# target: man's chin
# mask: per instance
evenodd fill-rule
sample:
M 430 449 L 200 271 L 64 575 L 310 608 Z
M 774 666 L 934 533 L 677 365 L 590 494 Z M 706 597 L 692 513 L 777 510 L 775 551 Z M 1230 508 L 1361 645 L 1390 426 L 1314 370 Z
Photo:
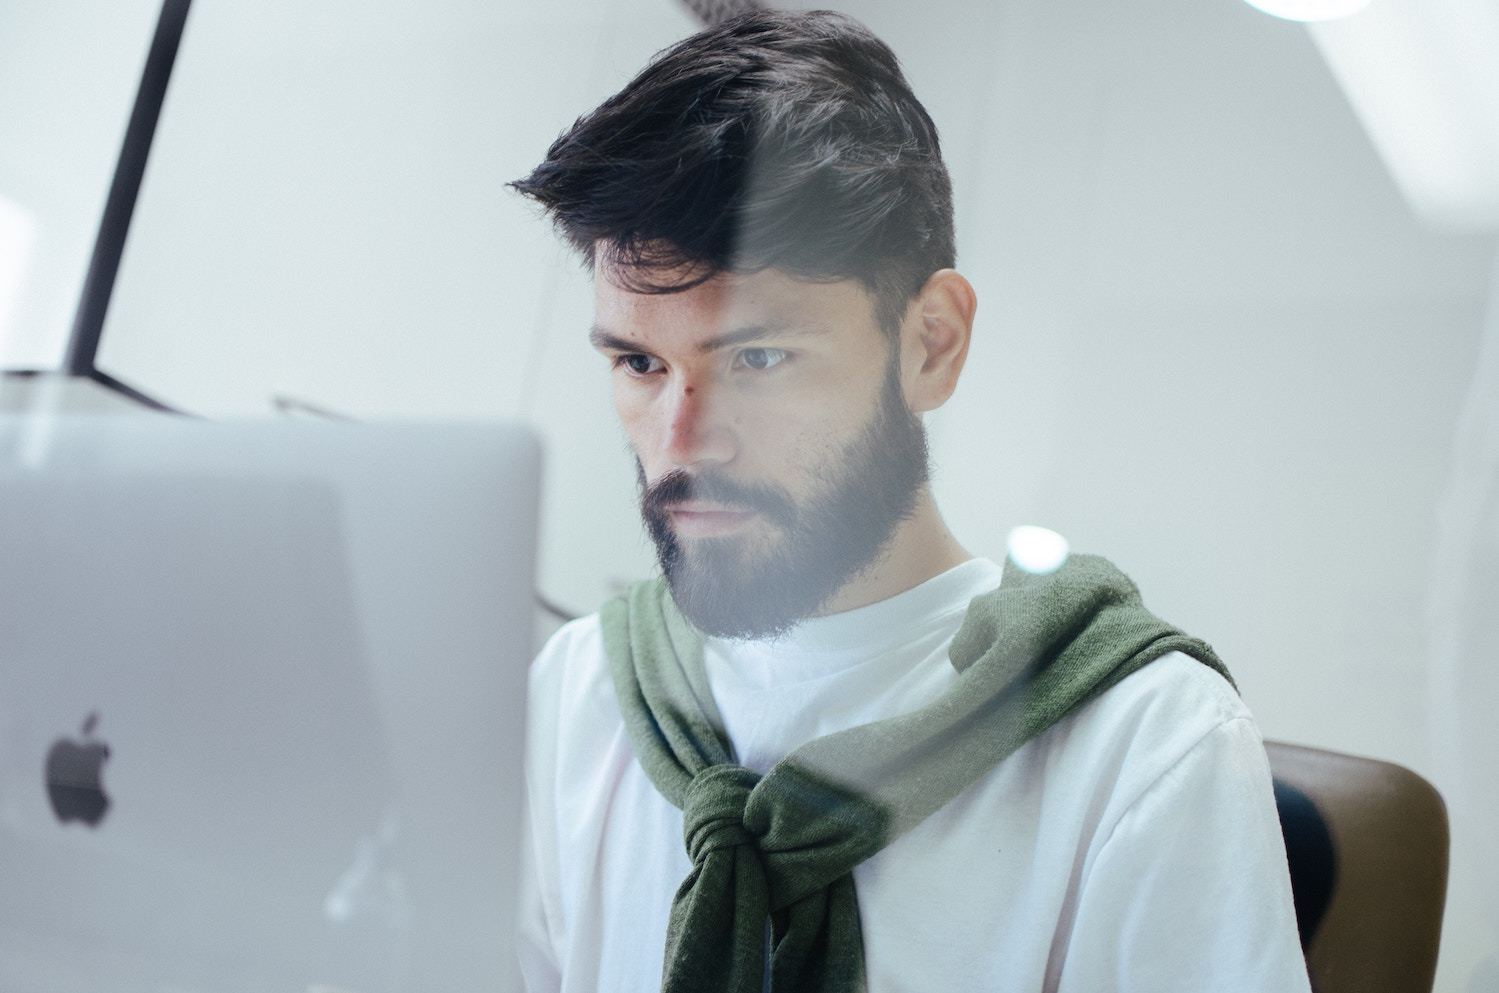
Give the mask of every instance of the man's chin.
M 716 537 L 681 543 L 675 560 L 663 566 L 673 599 L 685 617 L 703 634 L 738 639 L 758 639 L 783 633 L 818 609 L 788 583 L 785 565 L 774 557 L 767 558 L 749 552 L 746 541 Z
M 702 587 L 671 582 L 673 600 L 684 617 L 702 634 L 714 637 L 739 640 L 755 640 L 771 638 L 786 633 L 814 610 L 802 604 L 794 605 L 766 601 L 754 592 L 741 589 L 706 589 Z

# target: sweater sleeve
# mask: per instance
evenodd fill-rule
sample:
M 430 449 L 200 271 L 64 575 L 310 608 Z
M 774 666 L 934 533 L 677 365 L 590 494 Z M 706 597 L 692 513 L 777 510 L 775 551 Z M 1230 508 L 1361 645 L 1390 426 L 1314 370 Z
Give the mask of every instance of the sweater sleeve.
M 1260 736 L 1251 719 L 1244 716 L 1216 725 L 1130 804 L 1087 866 L 1057 988 L 1058 993 L 1096 993 L 1099 989 L 1130 993 L 1307 993 L 1309 986 L 1297 932 L 1284 847 L 1274 803 L 1269 768 Z

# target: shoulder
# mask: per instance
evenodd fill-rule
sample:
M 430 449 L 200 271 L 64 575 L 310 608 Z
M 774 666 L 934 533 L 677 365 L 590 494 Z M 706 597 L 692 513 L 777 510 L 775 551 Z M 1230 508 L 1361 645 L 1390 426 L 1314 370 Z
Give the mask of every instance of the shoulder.
M 1252 720 L 1252 715 L 1231 683 L 1208 665 L 1180 652 L 1170 652 L 1122 680 L 1086 707 L 1087 720 L 1103 729 L 1146 735 L 1168 749 L 1188 747 L 1192 741 L 1223 725 L 1240 720 Z
M 1069 751 L 1069 758 L 1097 762 L 1102 776 L 1060 775 L 1063 790 L 1074 788 L 1088 819 L 1076 869 L 1077 889 L 1067 912 L 1069 936 L 1060 990 L 1202 990 L 1206 989 L 1307 990 L 1282 837 L 1263 743 L 1251 714 L 1225 679 L 1196 660 L 1175 653 L 1159 659 L 1119 683 L 1076 714 L 1062 735 L 1084 751 Z
M 584 659 L 603 652 L 602 634 L 599 613 L 593 613 L 567 622 L 549 637 L 533 661 L 531 669 L 531 681 L 560 678 L 563 671 Z
M 1237 778 L 1257 789 L 1268 786 L 1268 767 L 1260 734 L 1251 714 L 1229 682 L 1211 668 L 1181 653 L 1169 653 L 1121 681 L 1053 729 L 1057 740 L 1051 753 L 1060 774 L 1086 767 L 1096 771 L 1096 782 L 1107 792 L 1112 815 L 1117 818 L 1149 791 L 1157 788 L 1188 763 Z
M 529 710 L 532 723 L 553 721 L 568 725 L 580 719 L 618 718 L 599 615 L 595 613 L 569 622 L 551 636 L 533 661 L 529 676 Z
M 593 799 L 578 792 L 595 790 L 604 772 L 630 753 L 615 695 L 597 614 L 568 623 L 551 637 L 534 660 L 529 675 L 527 707 L 527 775 L 533 809 L 556 810 L 564 823 L 563 811 L 581 804 L 586 807 Z

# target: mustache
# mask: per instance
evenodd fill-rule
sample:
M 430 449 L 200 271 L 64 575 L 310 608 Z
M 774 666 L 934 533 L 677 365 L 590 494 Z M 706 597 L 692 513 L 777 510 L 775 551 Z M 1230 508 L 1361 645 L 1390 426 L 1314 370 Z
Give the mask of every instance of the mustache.
M 796 517 L 795 503 L 786 495 L 774 487 L 752 485 L 736 482 L 716 472 L 691 473 L 676 468 L 648 486 L 642 477 L 641 508 L 648 514 L 662 520 L 672 505 L 691 500 L 704 500 L 760 513 L 777 521 L 788 522 Z

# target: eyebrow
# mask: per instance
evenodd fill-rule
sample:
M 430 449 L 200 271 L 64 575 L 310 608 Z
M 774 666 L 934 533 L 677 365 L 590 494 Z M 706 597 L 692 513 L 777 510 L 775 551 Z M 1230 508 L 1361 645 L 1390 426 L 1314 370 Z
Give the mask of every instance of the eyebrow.
M 812 324 L 791 324 L 780 321 L 742 327 L 710 338 L 699 344 L 698 351 L 705 353 L 746 344 L 772 337 L 805 337 L 824 334 L 829 330 L 825 326 Z M 590 329 L 589 341 L 596 348 L 627 352 L 638 352 L 643 350 L 641 345 L 611 332 L 602 326 L 595 323 Z

